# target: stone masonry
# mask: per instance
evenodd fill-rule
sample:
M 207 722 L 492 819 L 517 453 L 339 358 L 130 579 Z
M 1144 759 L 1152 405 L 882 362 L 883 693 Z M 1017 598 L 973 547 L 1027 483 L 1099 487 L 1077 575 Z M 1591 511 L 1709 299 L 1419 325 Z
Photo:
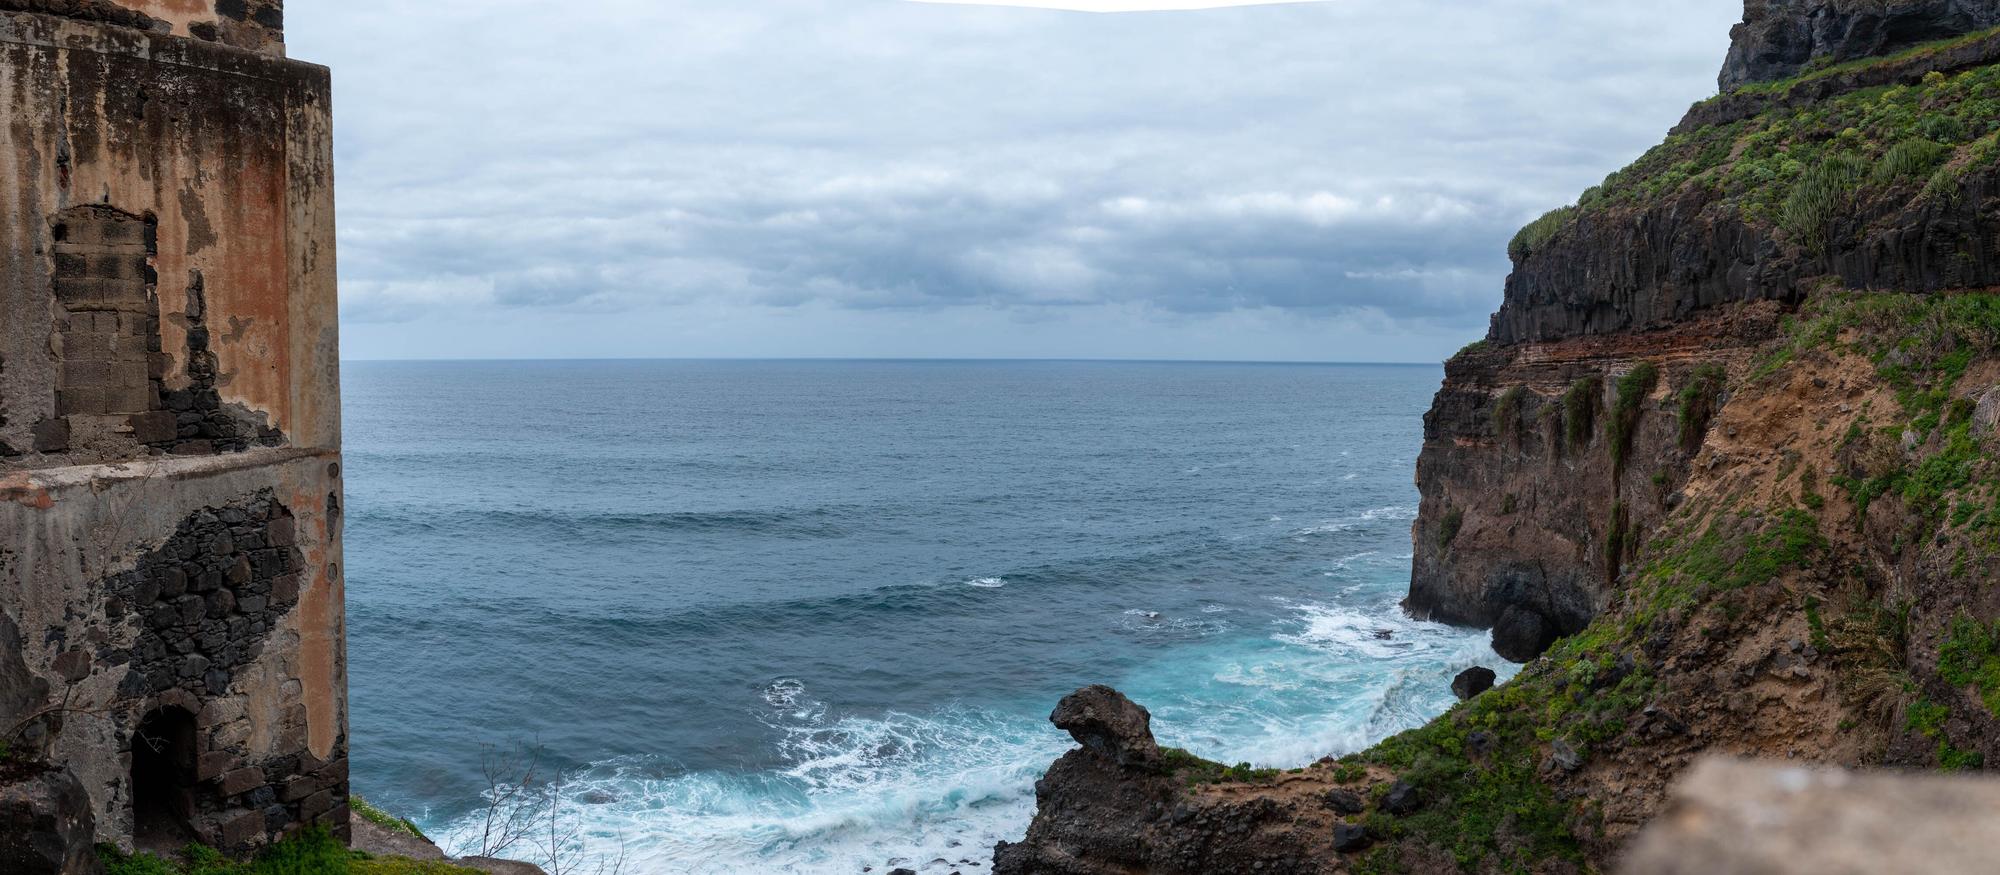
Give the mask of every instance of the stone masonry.
M 10 830 L 30 821 L 60 824 L 64 839 L 157 849 L 198 841 L 239 856 L 313 825 L 346 838 L 349 816 L 338 377 L 329 76 L 324 68 L 284 58 L 281 0 L 0 0 L 0 517 L 0 801 L 15 800 L 24 814 L 0 825 L 0 870 L 67 872 L 90 855 L 39 854 Z

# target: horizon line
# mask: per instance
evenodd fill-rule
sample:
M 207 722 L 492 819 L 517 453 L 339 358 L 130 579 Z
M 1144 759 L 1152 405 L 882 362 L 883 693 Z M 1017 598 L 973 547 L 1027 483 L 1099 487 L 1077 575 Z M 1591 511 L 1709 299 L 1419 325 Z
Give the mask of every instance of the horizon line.
M 712 357 L 688 356 L 596 357 L 546 357 L 380 358 L 342 356 L 342 363 L 529 363 L 552 362 L 730 362 L 757 363 L 789 362 L 856 363 L 1061 363 L 1260 365 L 1402 367 L 1441 367 L 1445 362 L 1399 361 L 1207 359 L 1047 357 L 938 357 L 814 356 Z

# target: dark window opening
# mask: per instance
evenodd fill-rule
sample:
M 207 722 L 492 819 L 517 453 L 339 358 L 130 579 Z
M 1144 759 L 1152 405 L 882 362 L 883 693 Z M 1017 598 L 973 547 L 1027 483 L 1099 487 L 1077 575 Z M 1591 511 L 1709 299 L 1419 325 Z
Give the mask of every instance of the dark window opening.
M 194 789 L 197 783 L 197 734 L 194 716 L 178 707 L 163 707 L 146 715 L 133 739 L 131 747 L 134 842 L 142 848 L 178 848 L 195 838 L 190 825 L 194 811 Z

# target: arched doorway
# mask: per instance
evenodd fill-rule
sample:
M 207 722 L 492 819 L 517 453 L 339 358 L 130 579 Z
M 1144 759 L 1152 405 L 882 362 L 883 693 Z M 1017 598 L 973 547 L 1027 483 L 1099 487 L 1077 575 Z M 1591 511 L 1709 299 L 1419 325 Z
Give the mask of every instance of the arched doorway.
M 194 812 L 193 790 L 197 782 L 197 737 L 195 717 L 181 707 L 165 706 L 146 714 L 133 738 L 131 748 L 131 772 L 135 843 L 144 848 L 176 848 L 193 839 L 190 823 Z

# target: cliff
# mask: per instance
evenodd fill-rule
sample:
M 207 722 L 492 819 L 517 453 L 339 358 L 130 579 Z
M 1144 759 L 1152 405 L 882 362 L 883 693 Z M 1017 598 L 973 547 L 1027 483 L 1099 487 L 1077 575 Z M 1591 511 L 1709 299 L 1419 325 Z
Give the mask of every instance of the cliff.
M 1425 428 L 1409 610 L 1453 623 L 1492 627 L 1502 655 L 1529 663 L 1515 680 L 1377 748 L 1287 771 L 1230 770 L 1171 750 L 1154 759 L 1106 752 L 1146 749 L 1151 735 L 1128 730 L 1068 754 L 1038 787 L 1039 813 L 1025 841 L 998 849 L 998 873 L 1250 872 L 1587 872 L 1614 869 L 1630 838 L 1665 806 L 1668 786 L 1698 757 L 1717 753 L 1849 766 L 1977 770 L 2000 752 L 2000 600 L 1986 584 L 2000 558 L 2000 130 L 2000 34 L 1997 2 L 1751 2 L 1722 77 L 1730 91 L 1697 105 L 1659 148 L 1521 232 L 1509 248 L 1516 266 L 1488 337 L 1454 357 Z

